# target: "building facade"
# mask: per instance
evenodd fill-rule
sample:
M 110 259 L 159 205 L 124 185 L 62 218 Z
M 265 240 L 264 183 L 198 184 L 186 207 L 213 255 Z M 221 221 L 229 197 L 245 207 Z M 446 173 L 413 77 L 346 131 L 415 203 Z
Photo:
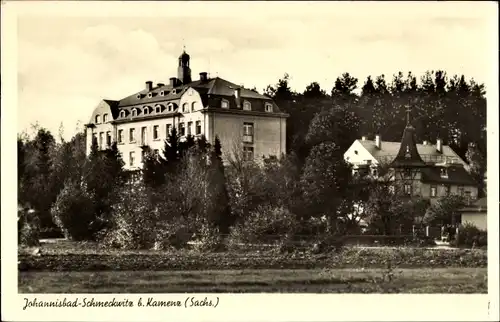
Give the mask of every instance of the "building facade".
M 467 163 L 454 152 L 449 146 L 445 145 L 438 139 L 435 145 L 425 141 L 421 144 L 415 143 L 414 129 L 407 118 L 408 122 L 403 134 L 401 142 L 384 142 L 378 134 L 374 140 L 369 140 L 365 137 L 355 141 L 344 154 L 344 159 L 353 166 L 353 173 L 378 179 L 380 172 L 384 171 L 386 177 L 395 182 L 395 187 L 399 187 L 406 195 L 428 198 L 432 203 L 441 197 L 451 194 L 458 194 L 471 201 L 476 199 L 478 195 L 478 188 L 472 177 L 467 170 Z
M 161 153 L 168 135 L 175 127 L 181 140 L 191 135 L 199 139 L 203 134 L 212 145 L 217 135 L 220 139 L 225 159 L 228 153 L 239 152 L 248 160 L 258 160 L 264 156 L 280 156 L 286 152 L 286 119 L 288 115 L 282 112 L 272 99 L 253 91 L 220 78 L 209 78 L 206 72 L 199 73 L 199 79 L 193 81 L 191 77 L 190 56 L 184 51 L 179 58 L 177 77 L 171 77 L 168 84 L 159 83 L 155 85 L 150 81 L 145 82 L 145 87 L 140 91 L 120 100 L 102 100 L 93 111 L 90 121 L 86 126 L 87 152 L 89 154 L 93 138 L 97 140 L 100 149 L 107 149 L 115 140 L 125 162 L 125 167 L 130 170 L 140 169 L 142 165 L 142 146 L 148 146 L 156 152 Z

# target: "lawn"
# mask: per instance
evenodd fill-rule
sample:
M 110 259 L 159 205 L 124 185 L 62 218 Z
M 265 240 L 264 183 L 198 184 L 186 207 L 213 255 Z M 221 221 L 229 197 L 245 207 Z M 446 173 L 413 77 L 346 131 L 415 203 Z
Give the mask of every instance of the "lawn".
M 19 273 L 19 293 L 187 293 L 250 293 L 285 292 L 322 293 L 487 293 L 487 268 L 461 268 L 377 269 L 364 269 L 350 268 L 348 269 L 257 269 L 166 271 L 120 271 L 66 272 L 28 271 Z

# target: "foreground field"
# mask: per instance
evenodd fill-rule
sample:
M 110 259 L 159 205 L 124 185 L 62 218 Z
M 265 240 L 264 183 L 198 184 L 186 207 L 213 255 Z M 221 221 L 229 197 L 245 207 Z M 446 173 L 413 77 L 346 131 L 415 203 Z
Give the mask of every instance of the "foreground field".
M 487 293 L 487 268 L 437 268 L 435 269 L 395 269 L 391 271 L 384 269 L 309 269 L 293 270 L 289 269 L 273 270 L 223 270 L 191 271 L 123 271 L 117 272 L 107 271 L 85 272 L 21 272 L 19 276 L 19 293 L 187 293 L 241 293 L 292 292 L 315 293 Z

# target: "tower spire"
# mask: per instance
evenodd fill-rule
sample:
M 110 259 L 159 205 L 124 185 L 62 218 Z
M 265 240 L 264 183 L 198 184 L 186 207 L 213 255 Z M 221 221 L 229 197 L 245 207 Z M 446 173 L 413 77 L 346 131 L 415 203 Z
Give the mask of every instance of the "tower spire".
M 407 127 L 408 126 L 410 125 L 411 111 L 409 104 L 406 109 Z

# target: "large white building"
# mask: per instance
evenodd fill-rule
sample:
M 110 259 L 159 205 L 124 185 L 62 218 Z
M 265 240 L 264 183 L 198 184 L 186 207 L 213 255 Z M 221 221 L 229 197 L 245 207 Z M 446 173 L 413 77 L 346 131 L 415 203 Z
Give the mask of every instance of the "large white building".
M 191 79 L 190 56 L 184 51 L 179 58 L 177 77 L 171 77 L 167 84 L 146 81 L 142 90 L 119 100 L 102 100 L 93 111 L 90 121 L 86 126 L 87 144 L 87 153 L 89 153 L 93 139 L 97 140 L 100 150 L 110 146 L 115 140 L 128 169 L 139 169 L 142 165 L 142 146 L 146 145 L 159 152 L 164 148 L 164 142 L 173 127 L 182 139 L 189 135 L 197 137 L 204 135 L 211 144 L 218 135 L 224 152 L 229 153 L 238 148 L 246 159 L 258 159 L 264 156 L 281 156 L 286 150 L 286 119 L 288 115 L 280 111 L 279 107 L 268 97 L 218 77 L 210 78 L 206 72 L 199 73 L 199 79 L 195 80 Z

